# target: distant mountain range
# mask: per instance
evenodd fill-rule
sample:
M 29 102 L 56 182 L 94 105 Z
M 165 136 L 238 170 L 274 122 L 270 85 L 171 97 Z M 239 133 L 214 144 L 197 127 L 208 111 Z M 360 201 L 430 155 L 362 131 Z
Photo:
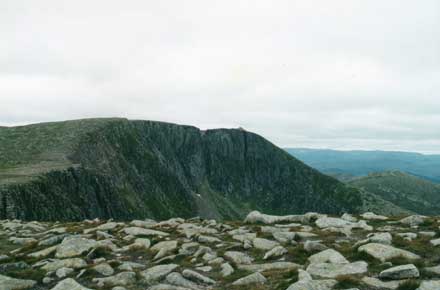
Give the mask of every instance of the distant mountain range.
M 334 176 L 345 181 L 357 176 L 365 176 L 371 173 L 397 170 L 432 181 L 440 183 L 440 155 L 427 155 L 418 153 L 408 152 L 378 151 L 343 151 L 323 149 L 287 148 L 285 150 L 295 157 L 312 167 L 317 169 L 324 173 Z
M 116 119 L 90 119 L 0 128 L 0 219 L 15 218 L 30 220 L 78 220 L 97 217 L 124 220 L 136 218 L 151 218 L 162 219 L 179 216 L 233 219 L 242 217 L 254 209 L 268 213 L 289 214 L 313 211 L 336 214 L 369 210 L 365 207 L 362 191 L 349 186 L 306 165 L 260 136 L 240 129 L 222 129 L 202 131 L 195 127 L 150 121 L 136 121 Z M 379 197 L 369 195 L 374 204 L 388 204 Z M 384 206 L 387 211 L 393 206 Z

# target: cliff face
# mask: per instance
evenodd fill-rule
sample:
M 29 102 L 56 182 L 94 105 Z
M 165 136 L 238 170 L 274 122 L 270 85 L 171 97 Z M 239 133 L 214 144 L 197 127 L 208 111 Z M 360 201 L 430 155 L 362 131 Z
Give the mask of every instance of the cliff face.
M 359 210 L 362 202 L 358 191 L 312 169 L 258 135 L 241 130 L 229 130 L 223 129 L 202 131 L 194 127 L 147 121 L 130 121 L 123 119 L 91 119 L 8 128 L 0 128 L 0 218 L 12 218 L 48 220 L 75 220 L 95 217 L 125 219 L 150 217 L 160 219 L 175 216 L 188 217 L 198 215 L 225 219 L 242 217 L 251 209 L 280 214 L 313 211 L 336 213 Z

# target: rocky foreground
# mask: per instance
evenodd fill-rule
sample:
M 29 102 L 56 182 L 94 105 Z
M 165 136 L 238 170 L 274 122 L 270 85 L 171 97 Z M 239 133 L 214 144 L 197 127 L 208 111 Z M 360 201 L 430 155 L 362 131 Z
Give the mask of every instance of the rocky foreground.
M 344 289 L 409 289 L 429 290 L 440 289 L 440 258 L 439 219 L 424 216 L 388 217 L 368 213 L 358 216 L 346 214 L 339 218 L 315 213 L 300 215 L 278 216 L 267 215 L 254 211 L 249 214 L 243 222 L 221 222 L 196 218 L 186 220 L 179 218 L 158 222 L 151 220 L 136 220 L 125 222 L 90 220 L 74 223 L 61 223 L 25 222 L 17 220 L 0 220 L 0 290 L 29 289 L 78 290 L 96 289 L 131 290 L 143 289 L 158 290 L 251 289 L 309 290 Z

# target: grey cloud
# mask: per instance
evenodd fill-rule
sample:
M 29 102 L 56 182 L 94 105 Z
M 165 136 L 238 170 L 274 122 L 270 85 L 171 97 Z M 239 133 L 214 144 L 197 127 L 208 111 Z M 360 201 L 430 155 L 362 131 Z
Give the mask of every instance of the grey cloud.
M 0 126 L 86 117 L 121 116 L 131 118 L 151 119 L 190 124 L 205 128 L 242 126 L 265 136 L 278 145 L 287 146 L 409 150 L 440 153 L 440 134 L 437 128 L 440 118 L 440 2 L 433 0 L 420 1 L 402 0 L 379 1 L 323 0 L 301 1 L 284 0 L 276 1 L 261 0 L 189 1 L 84 1 L 25 1 L 5 0 L 0 3 L 0 102 Z

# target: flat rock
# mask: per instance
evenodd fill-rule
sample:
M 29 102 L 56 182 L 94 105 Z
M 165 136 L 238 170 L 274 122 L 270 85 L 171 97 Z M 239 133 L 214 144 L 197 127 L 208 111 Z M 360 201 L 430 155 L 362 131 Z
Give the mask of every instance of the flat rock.
M 436 281 L 432 280 L 434 281 L 423 281 L 420 286 L 420 287 L 415 290 L 436 290 L 440 289 L 440 281 Z
M 378 215 L 372 212 L 366 212 L 361 215 L 362 218 L 368 220 L 380 220 L 385 221 L 383 220 L 388 220 L 388 217 L 382 215 Z
M 149 290 L 191 290 L 191 289 L 184 287 L 177 286 L 168 284 L 159 284 L 152 286 L 146 289 Z
M 74 272 L 74 269 L 65 267 L 61 268 L 56 271 L 56 276 L 59 278 L 64 278 L 68 276 Z
M 232 285 L 237 286 L 235 285 L 240 285 L 259 284 L 263 284 L 267 282 L 267 280 L 262 274 L 257 272 L 258 273 L 254 273 L 239 279 L 233 282 Z
M 328 249 L 313 255 L 308 258 L 308 259 L 311 264 L 318 263 L 339 263 L 337 264 L 349 263 L 349 261 L 341 254 L 340 253 L 333 249 Z
M 149 228 L 151 228 L 157 225 L 157 222 L 153 220 L 134 220 L 130 222 L 130 225 L 132 225 L 136 227 Z
M 196 281 L 200 283 L 208 284 L 212 284 L 211 285 L 216 283 L 216 281 L 197 272 L 190 270 L 187 269 L 182 272 L 182 275 L 186 278 L 190 280 Z
M 234 268 L 228 263 L 223 263 L 221 266 L 221 270 L 220 274 L 221 272 L 222 277 L 226 277 L 234 273 Z
M 289 243 L 295 239 L 296 233 L 294 232 L 276 232 L 272 233 L 272 235 L 274 238 L 276 240 L 281 243 Z
M 405 224 L 411 226 L 417 226 L 423 223 L 424 223 L 427 218 L 426 216 L 418 215 L 412 215 L 410 216 L 409 216 L 400 220 L 399 222 L 403 224 Z
M 346 220 L 340 218 L 328 217 L 322 217 L 315 221 L 316 226 L 317 226 L 320 228 L 324 228 L 333 227 L 338 228 L 349 227 L 353 225 L 353 223 Z
M 87 288 L 76 282 L 74 279 L 70 278 L 67 278 L 57 283 L 57 285 L 50 290 L 92 290 L 94 289 Z
M 235 251 L 228 251 L 224 253 L 224 258 L 229 261 L 235 264 L 251 264 L 254 260 L 253 258 L 246 254 L 241 252 Z
M 279 216 L 263 214 L 258 211 L 251 211 L 247 216 L 244 221 L 246 223 L 256 223 L 273 224 L 283 222 L 301 222 L 303 219 L 303 217 L 299 215 L 295 215 Z
M 177 241 L 162 241 L 152 246 L 150 249 L 153 253 L 157 253 L 155 257 L 153 258 L 156 260 L 163 257 L 167 255 L 171 252 L 177 249 L 178 244 Z
M 28 257 L 40 259 L 48 256 L 55 252 L 57 250 L 57 246 L 53 246 L 36 252 L 31 253 L 27 255 Z
M 73 236 L 69 237 L 65 237 L 61 244 L 57 246 L 55 256 L 58 258 L 68 258 L 78 256 L 90 250 L 96 246 L 96 241 L 94 240 L 84 238 L 80 237 Z
M 278 262 L 258 264 L 242 265 L 244 264 L 237 265 L 237 269 L 253 272 L 257 272 L 275 270 L 292 270 L 300 268 L 301 266 L 295 263 L 289 262 L 283 262 Z
M 165 265 L 160 265 L 154 266 L 144 271 L 140 272 L 141 277 L 148 283 L 152 283 L 159 280 L 164 277 L 166 276 L 177 268 L 178 268 L 178 264 L 163 264 Z
M 353 223 L 357 222 L 357 218 L 350 214 L 346 213 L 344 213 L 341 217 L 341 219 L 351 222 L 355 222 Z
M 440 265 L 432 267 L 427 267 L 423 269 L 428 272 L 433 274 L 440 275 Z
M 402 265 L 390 268 L 383 271 L 379 274 L 379 277 L 382 278 L 396 280 L 412 278 L 416 278 L 420 276 L 419 270 L 413 264 L 409 264 L 407 265 Z
M 439 246 L 440 244 L 440 238 L 438 239 L 436 239 L 430 240 L 430 243 L 434 246 Z
M 0 289 L 3 290 L 14 290 L 29 289 L 33 287 L 37 282 L 32 280 L 18 279 L 17 279 L 2 275 L 0 275 Z
M 110 276 L 114 274 L 114 269 L 107 263 L 102 263 L 93 267 L 92 269 L 100 274 L 104 276 Z
M 263 258 L 265 260 L 272 258 L 274 258 L 278 257 L 283 256 L 283 255 L 288 253 L 287 249 L 281 246 L 277 246 L 270 250 L 271 251 L 266 252 Z
M 398 288 L 400 284 L 404 282 L 406 280 L 398 281 L 382 281 L 376 278 L 372 277 L 363 277 L 361 281 L 365 284 L 369 286 L 373 287 L 373 289 L 388 289 L 393 290 Z
M 364 252 L 377 259 L 383 262 L 393 258 L 402 257 L 409 260 L 415 260 L 420 258 L 420 256 L 405 250 L 399 249 L 392 246 L 376 243 L 369 243 L 358 248 L 358 252 Z
M 189 280 L 183 277 L 180 273 L 174 272 L 172 272 L 166 276 L 166 282 L 172 285 L 183 287 L 190 289 L 197 290 L 202 290 L 202 287 L 201 287 L 192 281 Z
M 324 280 L 313 280 L 299 281 L 295 283 L 290 285 L 287 289 L 288 290 L 331 290 L 337 283 L 337 281 L 332 279 L 326 279 Z
M 320 242 L 321 241 L 317 241 L 307 240 L 304 244 L 304 250 L 306 250 L 308 252 L 322 251 L 328 249 L 328 247 Z
M 379 243 L 389 245 L 391 245 L 392 241 L 392 235 L 388 232 L 381 232 L 379 233 L 371 233 L 367 235 L 368 241 L 372 243 Z
M 269 239 L 260 238 L 256 238 L 251 242 L 253 242 L 253 246 L 257 249 L 262 250 L 270 250 L 277 246 L 279 246 L 279 243 L 275 241 L 267 240 Z
M 51 261 L 47 263 L 44 266 L 40 267 L 44 270 L 49 272 L 58 270 L 59 269 L 65 267 L 69 268 L 78 269 L 83 268 L 87 266 L 87 264 L 84 259 L 78 258 L 72 258 L 68 259 L 58 260 Z
M 157 236 L 162 237 L 169 236 L 169 234 L 165 232 L 161 231 L 154 230 L 142 228 L 140 227 L 128 227 L 123 230 L 127 235 L 140 236 Z
M 122 272 L 113 276 L 102 278 L 96 278 L 92 279 L 93 283 L 97 283 L 98 287 L 104 287 L 121 286 L 125 286 L 130 285 L 136 283 L 136 273 L 134 272 Z
M 367 273 L 368 264 L 363 261 L 359 261 L 359 262 L 339 264 L 330 263 L 326 263 L 310 264 L 307 268 L 307 272 L 313 277 L 322 279 L 331 278 L 336 278 L 340 276 L 361 275 Z

